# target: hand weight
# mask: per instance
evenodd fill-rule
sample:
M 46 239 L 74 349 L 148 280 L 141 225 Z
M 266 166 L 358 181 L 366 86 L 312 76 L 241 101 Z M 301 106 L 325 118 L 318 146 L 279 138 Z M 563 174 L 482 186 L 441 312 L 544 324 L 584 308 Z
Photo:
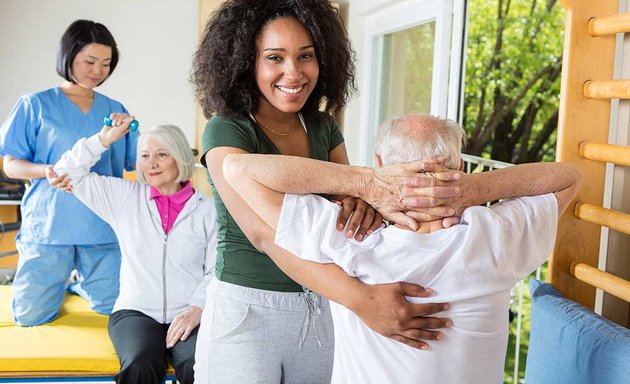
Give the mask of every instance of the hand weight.
M 133 120 L 130 124 L 129 127 L 130 131 L 135 131 L 137 130 L 139 126 L 139 122 L 137 120 Z M 104 124 L 108 126 L 112 126 L 112 119 L 108 117 L 105 117 L 104 120 Z

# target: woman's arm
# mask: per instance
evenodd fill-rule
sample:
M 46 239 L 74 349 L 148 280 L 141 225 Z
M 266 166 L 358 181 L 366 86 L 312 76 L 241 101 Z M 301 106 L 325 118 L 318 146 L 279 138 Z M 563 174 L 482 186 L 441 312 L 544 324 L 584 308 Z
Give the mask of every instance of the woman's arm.
M 26 160 L 18 159 L 10 155 L 5 155 L 3 158 L 3 168 L 4 172 L 8 177 L 18 179 L 37 179 L 46 177 L 46 169 L 51 166 L 47 164 L 39 164 Z
M 191 296 L 190 304 L 203 309 L 206 301 L 206 295 L 207 287 L 215 274 L 215 269 L 217 250 L 217 223 L 216 212 L 211 202 L 207 202 L 210 209 L 203 211 L 206 241 L 206 245 L 204 253 L 204 261 L 203 270 L 204 276 Z
M 275 233 L 241 198 L 226 181 L 223 172 L 223 161 L 228 154 L 245 154 L 245 151 L 232 147 L 216 147 L 207 152 L 205 160 L 216 189 L 225 205 L 243 232 L 255 247 L 266 252 L 285 273 L 298 283 L 328 298 L 345 306 L 354 312 L 370 327 L 383 335 L 417 348 L 428 347 L 424 340 L 439 339 L 441 332 L 424 330 L 442 328 L 449 324 L 449 319 L 427 318 L 422 316 L 442 311 L 449 307 L 445 304 L 413 305 L 406 301 L 405 296 L 429 297 L 431 292 L 413 284 L 400 283 L 377 286 L 368 286 L 349 276 L 339 266 L 320 264 L 303 260 L 283 250 L 274 243 Z
M 381 226 L 383 222 L 383 217 L 376 210 L 361 199 L 350 196 L 337 195 L 332 197 L 342 208 L 336 222 L 336 229 L 341 231 L 346 227 L 346 238 L 354 238 L 360 242 L 365 237 Z M 349 161 L 344 141 L 333 149 L 329 154 L 329 160 L 335 163 L 349 165 Z
M 205 200 L 202 204 L 207 205 L 208 209 L 204 209 L 196 214 L 203 215 L 204 228 L 206 240 L 206 244 L 204 252 L 204 262 L 203 271 L 204 275 L 202 279 L 191 296 L 190 305 L 183 311 L 177 315 L 169 326 L 166 337 L 166 342 L 167 348 L 171 348 L 179 341 L 185 341 L 199 324 L 206 300 L 206 295 L 207 287 L 214 276 L 216 260 L 217 238 L 217 223 L 216 212 L 212 203 Z
M 134 188 L 135 183 L 115 177 L 103 176 L 89 171 L 113 142 L 124 136 L 132 119 L 131 118 L 123 124 L 114 128 L 104 127 L 100 133 L 87 138 L 82 138 L 69 150 L 64 153 L 59 161 L 53 167 L 49 167 L 49 174 L 59 177 L 49 179 L 51 185 L 59 189 L 66 190 L 70 189 L 75 196 L 96 214 L 111 225 L 113 225 L 115 217 L 122 212 L 119 208 L 121 204 L 125 202 L 125 198 Z

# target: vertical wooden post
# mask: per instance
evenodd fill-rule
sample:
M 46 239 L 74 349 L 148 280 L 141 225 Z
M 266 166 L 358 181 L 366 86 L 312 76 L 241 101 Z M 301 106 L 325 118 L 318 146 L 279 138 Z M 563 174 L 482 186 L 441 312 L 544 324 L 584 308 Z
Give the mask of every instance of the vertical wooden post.
M 579 155 L 579 144 L 583 141 L 607 144 L 611 105 L 610 100 L 586 99 L 583 94 L 584 83 L 589 80 L 609 80 L 613 78 L 615 47 L 615 35 L 609 35 L 594 37 L 588 34 L 588 20 L 593 17 L 609 16 L 618 12 L 618 1 L 561 0 L 567 12 L 566 18 L 558 133 L 557 144 L 557 160 L 579 164 L 585 175 L 585 182 L 576 200 L 601 206 L 603 200 L 605 173 L 605 163 L 582 159 Z M 551 283 L 555 286 L 567 297 L 593 309 L 596 289 L 568 275 L 572 261 L 583 262 L 593 266 L 598 266 L 601 226 L 582 221 L 576 218 L 572 208 L 569 208 L 560 219 L 556 247 L 550 262 L 549 274 Z

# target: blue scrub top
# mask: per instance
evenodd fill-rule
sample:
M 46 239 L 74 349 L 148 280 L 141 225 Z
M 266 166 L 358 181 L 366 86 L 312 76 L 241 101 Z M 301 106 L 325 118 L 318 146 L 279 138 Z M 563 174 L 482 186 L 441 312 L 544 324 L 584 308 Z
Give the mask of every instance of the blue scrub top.
M 58 87 L 23 96 L 19 99 L 0 129 L 0 156 L 8 155 L 35 163 L 52 165 L 81 138 L 91 136 L 99 132 L 103 125 L 103 118 L 113 113 L 128 112 L 121 103 L 95 92 L 93 105 L 87 114 L 82 112 Z M 46 178 L 31 180 L 31 186 L 27 190 L 21 204 L 22 222 L 17 239 L 26 242 L 57 245 L 76 245 L 99 244 L 117 242 L 116 236 L 109 225 L 102 220 L 70 193 L 64 192 L 50 186 Z M 137 132 L 130 132 L 125 138 L 113 143 L 91 170 L 101 175 L 122 177 L 123 169 L 131 170 L 136 158 Z

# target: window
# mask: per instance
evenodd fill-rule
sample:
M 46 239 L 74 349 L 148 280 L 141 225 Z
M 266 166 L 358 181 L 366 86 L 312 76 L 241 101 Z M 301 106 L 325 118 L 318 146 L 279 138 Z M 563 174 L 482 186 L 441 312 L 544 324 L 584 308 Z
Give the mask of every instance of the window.
M 461 52 L 463 33 L 454 31 L 463 31 L 464 0 L 407 0 L 372 13 L 365 18 L 365 54 L 362 60 L 366 75 L 360 89 L 369 98 L 362 103 L 362 112 L 368 116 L 367 153 L 366 159 L 371 159 L 373 149 L 372 142 L 377 126 L 384 120 L 397 114 L 419 112 L 429 113 L 458 120 L 459 114 L 460 96 Z

